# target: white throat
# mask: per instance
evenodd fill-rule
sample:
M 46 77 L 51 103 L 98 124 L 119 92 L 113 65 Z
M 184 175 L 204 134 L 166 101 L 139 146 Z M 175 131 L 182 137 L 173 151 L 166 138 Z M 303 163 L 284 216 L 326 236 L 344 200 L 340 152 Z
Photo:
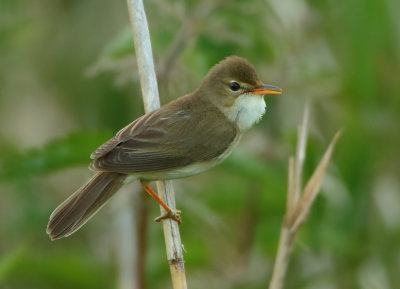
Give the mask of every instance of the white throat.
M 242 132 L 248 129 L 253 125 L 260 120 L 262 116 L 265 112 L 266 105 L 263 96 L 251 93 L 247 93 L 239 96 L 233 105 L 229 107 L 224 107 L 223 111 L 229 120 L 236 123 L 240 131 Z

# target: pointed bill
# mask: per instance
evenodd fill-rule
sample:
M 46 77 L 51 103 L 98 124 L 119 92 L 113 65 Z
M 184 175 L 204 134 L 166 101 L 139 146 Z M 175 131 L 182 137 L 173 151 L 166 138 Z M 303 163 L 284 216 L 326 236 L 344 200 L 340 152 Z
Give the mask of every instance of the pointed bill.
M 270 85 L 264 84 L 261 86 L 256 88 L 249 91 L 250 92 L 254 94 L 263 95 L 277 95 L 282 93 L 282 89 L 278 87 Z

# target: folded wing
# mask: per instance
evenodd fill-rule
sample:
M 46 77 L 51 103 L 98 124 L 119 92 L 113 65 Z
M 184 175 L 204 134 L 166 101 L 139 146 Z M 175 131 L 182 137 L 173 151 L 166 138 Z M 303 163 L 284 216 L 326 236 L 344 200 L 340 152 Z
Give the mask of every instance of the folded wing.
M 177 102 L 171 102 L 167 106 L 143 116 L 130 124 L 117 133 L 117 135 L 101 146 L 90 156 L 95 159 L 91 166 L 93 170 L 126 173 L 144 173 L 153 172 L 188 166 L 195 162 L 211 160 L 224 152 L 235 138 L 237 130 L 235 125 L 227 121 L 217 123 L 214 117 L 210 119 L 209 115 L 222 114 L 217 108 L 199 105 L 193 111 L 193 101 L 189 107 Z

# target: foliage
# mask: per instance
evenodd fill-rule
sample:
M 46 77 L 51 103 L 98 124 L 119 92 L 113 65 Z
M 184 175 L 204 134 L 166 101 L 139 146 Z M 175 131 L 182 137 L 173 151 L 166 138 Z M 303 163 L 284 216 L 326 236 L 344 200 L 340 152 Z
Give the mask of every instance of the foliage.
M 0 181 L 18 181 L 20 179 L 51 172 L 57 170 L 72 166 L 80 165 L 84 165 L 88 163 L 88 157 L 97 145 L 105 141 L 109 135 L 104 133 L 84 131 L 86 132 L 79 132 L 69 135 L 65 138 L 51 141 L 42 148 L 33 148 L 24 153 L 8 153 L 3 160 L 3 167 L 0 173 Z
M 151 32 L 163 103 L 193 90 L 211 66 L 226 55 L 237 54 L 250 59 L 265 82 L 284 87 L 284 96 L 267 98 L 268 108 L 265 118 L 244 137 L 239 149 L 220 166 L 204 174 L 176 182 L 178 207 L 183 211 L 182 237 L 186 250 L 187 275 L 190 288 L 212 288 L 265 288 L 277 245 L 280 224 L 284 213 L 288 155 L 294 155 L 297 131 L 306 98 L 311 100 L 311 123 L 304 180 L 308 178 L 335 131 L 343 127 L 343 133 L 334 154 L 322 190 L 299 237 L 288 273 L 287 288 L 394 288 L 400 282 L 398 261 L 400 236 L 399 194 L 400 148 L 400 83 L 397 76 L 400 71 L 398 2 L 394 1 L 239 1 L 152 1 L 145 2 Z M 117 258 L 118 244 L 106 212 L 102 212 L 73 237 L 57 242 L 50 242 L 44 232 L 49 214 L 83 180 L 70 171 L 88 166 L 90 153 L 120 128 L 144 112 L 137 77 L 126 4 L 101 0 L 97 1 L 3 1 L 0 5 L 0 50 L 2 61 L 0 79 L 0 288 L 114 288 L 118 278 Z M 149 288 L 167 288 L 169 280 L 161 228 L 148 220 L 146 277 Z M 158 216 L 158 207 L 150 201 L 150 216 Z

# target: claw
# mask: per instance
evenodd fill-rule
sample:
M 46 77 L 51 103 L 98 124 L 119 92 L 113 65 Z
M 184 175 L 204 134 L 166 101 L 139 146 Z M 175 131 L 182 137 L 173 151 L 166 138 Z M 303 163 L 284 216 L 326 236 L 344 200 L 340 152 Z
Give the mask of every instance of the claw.
M 164 209 L 166 213 L 156 218 L 155 219 L 156 222 L 160 222 L 166 219 L 170 219 L 175 220 L 180 225 L 182 221 L 180 215 L 181 215 L 181 211 L 176 209 L 172 209 L 168 207 L 168 205 L 163 202 L 151 189 L 150 187 L 144 184 L 142 180 L 141 179 L 141 184 L 146 192 L 150 194 Z
M 156 218 L 155 219 L 156 222 L 160 222 L 167 219 L 171 219 L 175 221 L 179 224 L 183 223 L 182 222 L 181 216 L 181 211 L 177 209 L 170 209 L 172 210 L 168 211 L 162 215 Z

